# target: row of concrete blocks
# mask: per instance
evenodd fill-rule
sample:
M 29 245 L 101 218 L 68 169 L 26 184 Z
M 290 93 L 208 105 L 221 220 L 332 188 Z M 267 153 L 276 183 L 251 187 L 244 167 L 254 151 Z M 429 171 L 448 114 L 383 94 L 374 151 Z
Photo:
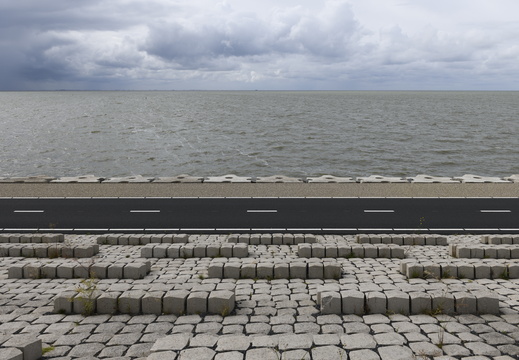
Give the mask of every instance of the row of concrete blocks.
M 435 245 L 443 246 L 447 246 L 447 237 L 433 234 L 429 235 L 425 235 L 411 234 L 407 235 L 373 234 L 359 234 L 355 236 L 357 242 L 363 244 L 379 244 L 412 245 L 424 245 L 437 246 Z
M 57 234 L 36 233 L 38 234 L 14 234 L 4 233 L 0 235 L 0 243 L 51 243 L 64 242 L 64 235 L 56 233 Z
M 519 244 L 519 235 L 482 235 L 480 241 L 481 243 L 485 244 L 489 244 L 498 245 L 505 244 L 509 245 L 514 244 L 516 245 Z
M 315 235 L 309 234 L 289 234 L 276 233 L 272 234 L 232 234 L 228 236 L 227 241 L 229 243 L 242 243 L 252 245 L 296 245 L 302 243 L 315 243 L 316 239 Z
M 144 245 L 152 243 L 166 243 L 170 244 L 175 243 L 187 243 L 190 237 L 186 234 L 105 234 L 97 237 L 97 244 L 110 245 Z
M 461 258 L 477 258 L 484 259 L 482 258 L 505 259 L 519 259 L 519 245 L 473 245 L 451 244 L 449 246 L 449 253 L 452 257 Z
M 454 278 L 477 279 L 519 279 L 519 263 L 512 263 L 508 264 L 499 262 L 487 263 L 482 262 L 478 263 L 437 263 L 429 262 L 421 263 L 414 260 L 402 260 L 400 267 L 400 272 L 410 278 L 421 278 L 425 277 L 440 278 Z
M 39 360 L 42 356 L 42 341 L 31 334 L 21 334 L 17 335 L 12 335 L 7 338 L 5 342 L 1 343 L 0 348 L 0 359 L 5 360 Z
M 141 248 L 141 257 L 146 258 L 202 258 L 206 257 L 243 258 L 248 257 L 249 253 L 247 244 L 238 243 L 238 244 L 225 243 L 201 244 L 196 244 L 190 243 L 188 244 L 150 244 L 146 245 Z
M 208 268 L 208 276 L 211 278 L 252 279 L 340 279 L 342 272 L 341 264 L 331 259 L 310 259 L 314 261 L 297 261 L 289 262 L 285 261 L 275 262 L 256 262 L 245 263 L 234 261 L 227 261 L 227 259 L 217 259 L 212 260 Z
M 62 292 L 54 299 L 54 312 L 69 314 L 84 314 L 89 302 L 91 312 L 99 314 L 114 314 L 118 313 L 134 315 L 143 314 L 154 314 L 158 315 L 165 314 L 183 315 L 190 314 L 216 314 L 224 316 L 229 314 L 235 309 L 235 289 L 219 289 L 211 291 L 172 290 L 167 292 L 161 291 L 131 290 L 123 292 L 110 291 L 106 292 L 95 291 L 91 296 L 85 297 L 74 290 Z
M 11 243 L 7 244 L 0 244 L 0 257 L 25 257 L 30 258 L 34 257 L 39 258 L 55 258 L 59 257 L 68 258 L 88 258 L 96 255 L 99 251 L 99 245 L 95 244 L 91 245 L 63 245 L 62 243 L 50 244 L 18 244 Z
M 396 258 L 401 259 L 405 258 L 405 249 L 397 245 L 389 244 L 391 245 L 379 244 L 375 245 L 369 244 L 360 244 L 356 245 L 344 244 L 324 244 L 317 243 L 313 244 L 298 244 L 298 256 L 304 258 L 376 258 Z
M 88 278 L 92 277 L 100 279 L 142 279 L 151 271 L 151 263 L 148 261 L 136 261 L 125 263 L 98 263 L 86 265 L 70 263 L 56 263 L 52 262 L 44 264 L 37 262 L 19 263 L 12 265 L 8 268 L 8 279 L 38 279 L 42 278 L 51 279 L 61 279 Z
M 388 291 L 384 292 L 370 292 L 364 293 L 357 290 L 340 290 L 333 286 L 326 289 L 326 285 L 317 291 L 317 301 L 322 314 L 354 314 L 358 315 L 371 314 L 384 314 L 391 313 L 407 315 L 428 314 L 499 314 L 499 299 L 496 294 L 486 291 L 475 291 L 471 292 L 465 291 L 452 293 L 443 291 L 419 292 Z

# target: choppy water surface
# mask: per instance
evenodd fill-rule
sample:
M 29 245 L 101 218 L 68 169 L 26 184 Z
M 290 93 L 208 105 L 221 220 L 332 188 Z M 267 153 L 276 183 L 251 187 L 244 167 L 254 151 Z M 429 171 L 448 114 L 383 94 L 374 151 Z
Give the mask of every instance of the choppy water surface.
M 339 176 L 364 176 L 372 174 L 399 176 L 413 176 L 420 173 L 455 176 L 471 173 L 482 175 L 507 176 L 519 172 L 519 92 L 182 92 L 167 92 L 0 92 L 0 176 L 18 176 L 42 174 L 56 176 L 72 176 L 92 173 L 101 176 L 121 176 L 134 174 L 165 176 L 185 173 L 204 176 L 232 173 L 245 176 L 263 176 L 277 174 L 296 176 L 331 174 Z

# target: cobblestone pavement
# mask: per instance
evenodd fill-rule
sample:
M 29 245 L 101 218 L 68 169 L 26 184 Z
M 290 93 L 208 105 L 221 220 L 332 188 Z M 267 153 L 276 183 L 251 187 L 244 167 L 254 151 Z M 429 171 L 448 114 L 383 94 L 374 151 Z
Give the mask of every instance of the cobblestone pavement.
M 152 265 L 151 272 L 143 280 L 100 280 L 96 286 L 99 291 L 124 291 L 128 290 L 165 291 L 173 289 L 206 290 L 236 285 L 236 309 L 229 315 L 101 315 L 85 316 L 53 314 L 53 300 L 60 292 L 77 289 L 81 279 L 8 279 L 8 267 L 26 259 L 18 257 L 2 257 L 0 261 L 0 343 L 4 343 L 14 334 L 29 334 L 42 340 L 45 359 L 210 359 L 221 360 L 246 359 L 348 359 L 357 360 L 382 359 L 386 360 L 407 359 L 515 359 L 519 357 L 519 280 L 497 279 L 493 280 L 445 279 L 426 278 L 408 279 L 399 272 L 400 259 L 366 258 L 337 259 L 342 265 L 343 274 L 339 280 L 299 279 L 258 280 L 250 279 L 207 279 L 207 268 L 211 258 L 165 259 L 150 258 Z M 405 316 L 400 314 L 322 315 L 317 304 L 317 287 L 327 283 L 356 284 L 360 291 L 388 291 L 412 286 L 452 284 L 478 286 L 490 290 L 499 296 L 500 313 L 496 315 L 464 315 L 426 314 Z M 57 259 L 66 262 L 110 262 L 140 258 L 140 246 L 120 245 L 101 245 L 99 253 L 91 259 Z M 249 258 L 285 258 L 288 262 L 297 258 L 297 245 L 249 245 Z M 449 257 L 447 246 L 406 246 L 406 257 L 433 261 Z M 191 235 L 189 241 L 194 243 L 225 242 L 227 235 Z M 65 243 L 95 244 L 97 237 L 89 235 L 66 235 Z M 320 243 L 354 242 L 354 236 L 316 236 Z M 449 236 L 449 243 L 478 244 L 480 236 Z M 47 259 L 32 259 L 44 263 Z

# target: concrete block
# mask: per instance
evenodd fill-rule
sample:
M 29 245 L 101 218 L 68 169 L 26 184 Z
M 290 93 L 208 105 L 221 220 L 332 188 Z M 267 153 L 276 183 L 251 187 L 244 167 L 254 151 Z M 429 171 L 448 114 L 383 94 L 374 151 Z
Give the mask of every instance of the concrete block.
M 139 255 L 143 258 L 152 258 L 153 256 L 153 246 L 148 244 L 141 247 L 141 255 Z
M 474 270 L 474 265 L 470 264 L 460 264 L 458 267 L 458 278 L 474 279 L 475 275 Z
M 356 239 L 357 243 L 361 244 L 365 244 L 370 243 L 370 237 L 368 235 L 364 235 L 365 234 L 361 235 L 356 235 Z
M 461 314 L 476 314 L 477 310 L 477 304 L 476 297 L 468 292 L 454 292 L 453 295 L 455 301 L 455 305 L 456 313 Z
M 404 259 L 405 257 L 405 252 L 404 248 L 395 246 L 390 248 L 390 257 L 393 258 L 400 259 Z
M 56 270 L 56 274 L 57 278 L 64 279 L 72 279 L 74 276 L 74 267 L 76 267 L 72 264 L 67 264 L 63 263 L 58 266 Z
M 383 234 L 384 235 L 380 235 L 381 243 L 384 244 L 390 244 L 392 243 L 392 239 L 391 235 Z
M 282 245 L 283 243 L 283 234 L 277 233 L 272 235 L 272 244 L 275 245 Z
M 195 246 L 193 252 L 193 256 L 196 258 L 203 258 L 208 256 L 207 253 L 207 245 L 201 244 L 199 244 Z
M 291 279 L 306 279 L 307 277 L 307 267 L 306 263 L 300 262 L 294 262 L 289 264 L 289 268 L 290 276 Z
M 175 234 L 173 238 L 173 243 L 188 243 L 189 237 L 187 234 Z
M 431 295 L 425 292 L 409 292 L 410 304 L 410 314 L 420 314 L 427 313 L 431 312 L 432 308 L 432 302 Z
M 53 245 L 54 246 L 51 246 L 46 249 L 42 247 L 35 250 L 35 255 L 38 257 L 46 257 L 44 256 L 39 256 L 44 254 L 42 252 L 40 255 L 40 250 L 44 252 L 45 252 L 45 249 L 47 253 L 47 257 L 52 258 L 50 259 L 60 257 L 62 256 L 62 247 Z
M 265 279 L 273 279 L 274 275 L 274 264 L 272 263 L 258 263 L 256 267 L 256 275 L 258 278 Z
M 109 234 L 108 236 L 107 234 L 106 240 L 108 245 L 118 245 L 118 242 L 119 236 L 123 235 L 121 234 Z
M 459 258 L 470 258 L 471 252 L 469 247 L 458 245 L 456 248 L 456 257 Z
M 289 279 L 290 277 L 290 268 L 288 263 L 276 263 L 274 266 L 274 278 L 277 279 Z
M 228 262 L 224 264 L 223 273 L 223 278 L 226 278 L 239 279 L 240 273 L 240 267 L 241 269 L 240 263 Z
M 223 278 L 223 273 L 224 263 L 218 262 L 214 262 L 214 261 L 210 263 L 208 267 L 208 274 L 209 278 Z
M 207 303 L 209 292 L 201 291 L 196 291 L 190 293 L 187 298 L 186 305 L 186 314 L 202 314 L 207 313 L 208 308 L 207 307 Z
M 228 315 L 234 310 L 235 304 L 235 295 L 234 291 L 224 290 L 215 290 L 210 293 L 207 301 L 208 313 L 212 314 L 216 314 L 224 316 Z
M 519 245 L 519 235 L 514 235 L 512 238 L 512 243 L 515 245 Z
M 168 258 L 179 258 L 180 256 L 180 249 L 181 245 L 179 244 L 171 244 L 167 249 L 166 254 Z
M 12 234 L 9 236 L 9 240 L 8 243 L 20 243 L 20 234 Z
M 370 244 L 367 244 L 363 246 L 364 253 L 363 257 L 368 258 L 377 258 L 378 256 L 378 250 L 379 246 L 375 246 Z
M 23 352 L 16 348 L 10 347 L 3 347 L 5 348 L 0 348 L 0 359 L 9 360 L 24 360 L 23 353 Z
M 126 279 L 134 279 L 132 280 L 142 279 L 147 275 L 146 266 L 145 264 L 141 263 L 129 263 L 124 266 L 123 271 L 123 278 Z
M 391 241 L 393 244 L 401 246 L 404 245 L 403 236 L 395 235 L 391 235 Z
M 508 245 L 514 244 L 513 243 L 513 237 L 511 236 L 502 236 L 501 240 L 501 244 Z
M 490 265 L 492 279 L 500 279 L 500 278 L 504 279 L 508 277 L 506 264 L 495 263 Z
M 410 279 L 416 278 L 420 278 L 424 276 L 424 270 L 423 266 L 419 263 L 407 263 L 406 271 L 407 270 L 406 276 Z
M 265 245 L 271 245 L 272 243 L 272 238 L 271 234 L 261 234 L 260 237 L 260 244 Z
M 317 242 L 316 236 L 312 234 L 304 234 L 304 242 L 312 244 Z
M 223 257 L 228 258 L 233 257 L 233 250 L 234 244 L 227 243 L 223 243 L 220 247 L 220 255 Z
M 512 247 L 514 248 L 510 248 L 510 259 L 519 259 L 519 247 Z
M 386 246 L 379 246 L 378 249 L 378 257 L 381 258 L 391 258 L 391 251 L 390 247 Z
M 474 247 L 470 248 L 470 257 L 473 258 L 477 258 L 481 259 L 485 257 L 485 252 L 483 248 L 479 247 Z
M 20 247 L 16 247 L 12 246 L 13 247 L 9 247 L 9 257 L 21 257 L 21 249 Z
M 161 242 L 164 243 L 171 244 L 173 243 L 174 235 L 172 234 L 166 234 L 162 236 Z
M 487 238 L 487 242 L 488 244 L 499 245 L 501 244 L 501 236 L 488 236 Z
M 140 245 L 142 245 L 141 244 L 140 240 L 141 236 L 136 234 L 134 235 L 130 235 L 128 240 L 128 244 L 133 246 Z
M 441 277 L 444 278 L 456 278 L 458 277 L 457 266 L 454 265 L 450 263 L 446 264 L 441 264 Z
M 324 263 L 324 279 L 340 279 L 342 274 L 342 268 L 340 264 L 336 262 L 328 262 Z
M 239 235 L 235 234 L 231 234 L 230 236 L 229 234 L 226 240 L 227 243 L 235 244 L 239 242 L 238 241 Z
M 248 234 L 240 234 L 238 240 L 239 243 L 250 244 L 250 235 Z
M 403 245 L 414 245 L 414 237 L 411 235 L 407 235 L 403 236 Z
M 24 257 L 30 258 L 35 257 L 35 252 L 33 247 L 25 246 L 20 249 L 21 253 L 21 256 Z
M 338 314 L 338 315 L 342 313 L 342 302 L 340 292 L 322 292 L 320 295 L 320 299 L 319 303 L 321 314 L 325 315 L 326 314 Z
M 166 258 L 167 250 L 169 246 L 169 244 L 158 244 L 153 247 L 153 257 L 156 258 Z
M 323 244 L 313 244 L 312 246 L 311 244 L 312 252 L 312 257 L 319 258 L 324 258 L 325 256 L 325 249 Z
M 206 256 L 209 257 L 217 257 L 221 256 L 220 248 L 220 244 L 211 244 L 207 246 L 206 252 Z
M 90 266 L 90 272 L 89 276 L 94 278 L 103 279 L 107 279 L 108 277 L 108 269 L 110 265 L 110 263 L 97 262 L 99 263 L 95 263 Z
M 146 292 L 142 299 L 141 305 L 143 314 L 150 314 L 161 315 L 163 311 L 162 308 L 162 299 L 166 292 L 160 291 L 152 291 L 150 292 Z
M 479 291 L 471 293 L 476 297 L 477 307 L 477 312 L 480 314 L 499 314 L 499 299 L 497 295 L 493 293 L 486 291 Z
M 12 335 L 2 346 L 6 348 L 15 348 L 22 352 L 24 360 L 39 360 L 42 356 L 42 341 L 32 334 L 25 334 L 23 335 Z
M 326 246 L 325 247 L 325 257 L 328 258 L 337 258 L 338 256 L 338 249 L 336 244 L 330 244 Z
M 366 313 L 371 314 L 386 314 L 387 310 L 387 299 L 385 294 L 381 292 L 369 292 L 365 294 L 366 306 Z
M 108 243 L 107 240 L 107 235 L 101 235 L 97 237 L 97 243 L 101 245 L 106 245 Z
M 413 244 L 416 245 L 422 246 L 425 245 L 425 237 L 420 235 L 413 235 Z
M 41 268 L 40 264 L 36 263 L 28 263 L 23 269 L 23 278 L 30 279 L 37 279 L 41 278 Z
M 432 296 L 432 310 L 434 313 L 451 314 L 455 313 L 455 304 L 453 295 L 445 291 L 436 290 L 428 293 Z
M 73 298 L 76 296 L 77 292 L 75 291 L 65 291 L 60 293 L 56 296 L 56 297 L 54 301 L 54 312 L 57 313 L 68 314 L 72 314 L 73 312 Z
M 437 236 L 436 239 L 436 245 L 439 246 L 444 246 L 448 245 L 447 237 L 443 236 Z
M 253 263 L 242 264 L 240 271 L 240 278 L 245 279 L 253 279 L 260 276 L 257 276 L 256 271 L 256 265 L 257 264 Z
M 190 293 L 188 290 L 171 290 L 166 293 L 163 298 L 163 312 L 166 314 L 171 314 L 180 316 L 186 314 L 186 302 L 188 297 Z
M 303 234 L 294 234 L 294 243 L 295 245 L 300 244 L 305 242 L 305 235 Z
M 519 264 L 517 263 L 513 263 L 508 265 L 508 275 L 510 279 L 518 279 L 519 277 Z
M 96 313 L 96 300 L 100 295 L 100 291 L 95 291 L 90 294 L 85 294 L 79 293 L 74 297 L 73 302 L 73 314 L 80 314 L 87 315 Z
M 252 234 L 250 235 L 249 244 L 252 245 L 259 245 L 260 243 L 260 234 Z
M 241 258 L 245 258 L 248 257 L 249 254 L 248 249 L 248 245 L 246 244 L 237 244 L 233 246 L 232 251 L 233 257 Z
M 72 247 L 68 246 L 63 246 L 61 250 L 61 256 L 64 258 L 73 258 L 74 256 L 74 250 Z
M 425 245 L 430 246 L 436 246 L 436 236 L 434 235 L 425 235 L 424 237 L 425 241 Z
M 73 277 L 76 278 L 85 279 L 89 278 L 90 275 L 88 266 L 84 266 L 80 264 L 75 264 L 73 272 L 74 272 Z
M 350 246 L 346 244 L 338 244 L 337 248 L 338 250 L 338 257 L 344 258 L 348 258 L 352 256 L 352 253 L 351 246 Z
M 74 257 L 79 258 L 88 258 L 92 257 L 96 254 L 93 246 L 87 246 L 81 245 L 74 248 Z
M 342 301 L 342 314 L 353 314 L 361 316 L 364 314 L 365 306 L 365 302 L 364 295 L 362 292 L 355 290 L 345 290 L 340 292 Z
M 400 291 L 386 291 L 387 303 L 387 308 L 389 312 L 396 314 L 409 315 L 410 313 L 410 299 L 408 294 L 404 292 Z
M 497 258 L 500 259 L 510 259 L 511 257 L 511 255 L 510 248 L 498 248 L 497 251 Z
M 141 235 L 140 240 L 140 244 L 143 245 L 149 244 L 152 243 L 152 239 L 155 239 L 153 240 L 158 241 L 158 238 L 154 237 L 153 236 L 149 234 L 144 234 L 146 235 Z
M 497 257 L 497 249 L 495 248 L 485 248 L 485 257 L 488 258 L 496 259 Z
M 431 278 L 440 279 L 441 277 L 441 268 L 439 264 L 435 263 L 428 263 L 424 264 L 424 274 L 427 278 Z
M 364 258 L 364 247 L 361 245 L 357 245 L 353 244 L 351 247 L 353 256 L 357 258 Z
M 491 269 L 489 265 L 484 263 L 478 263 L 474 264 L 474 269 L 475 279 L 491 279 L 492 277 L 491 273 Z
M 294 243 L 294 235 L 292 234 L 283 234 L 283 244 L 286 245 L 293 245 Z
M 193 258 L 194 244 L 190 244 L 188 243 L 179 248 L 179 257 L 184 258 Z
M 308 278 L 311 279 L 323 279 L 324 277 L 324 272 L 323 263 L 319 262 L 319 263 L 310 262 L 309 264 L 308 262 Z
M 118 302 L 118 311 L 124 314 L 136 315 L 141 313 L 141 303 L 142 299 L 146 292 L 142 290 L 131 290 L 123 292 L 119 297 Z
M 49 264 L 44 264 L 41 269 L 41 277 L 44 278 L 49 279 L 53 279 L 57 278 L 57 270 L 58 264 L 52 263 L 47 263 Z
M 312 256 L 312 245 L 308 244 L 299 244 L 298 247 L 298 256 L 301 258 L 311 258 Z
M 129 235 L 125 234 L 123 235 L 121 235 L 118 239 L 118 244 L 121 245 L 129 245 Z
M 107 278 L 110 279 L 122 279 L 123 277 L 123 272 L 124 264 L 118 263 L 112 263 L 107 269 Z

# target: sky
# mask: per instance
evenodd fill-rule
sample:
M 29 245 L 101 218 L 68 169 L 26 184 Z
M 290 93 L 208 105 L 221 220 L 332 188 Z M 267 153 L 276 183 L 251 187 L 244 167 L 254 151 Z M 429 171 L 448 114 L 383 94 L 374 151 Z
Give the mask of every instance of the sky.
M 9 0 L 0 2 L 0 90 L 302 90 L 519 90 L 519 1 L 514 0 L 190 0 Z

